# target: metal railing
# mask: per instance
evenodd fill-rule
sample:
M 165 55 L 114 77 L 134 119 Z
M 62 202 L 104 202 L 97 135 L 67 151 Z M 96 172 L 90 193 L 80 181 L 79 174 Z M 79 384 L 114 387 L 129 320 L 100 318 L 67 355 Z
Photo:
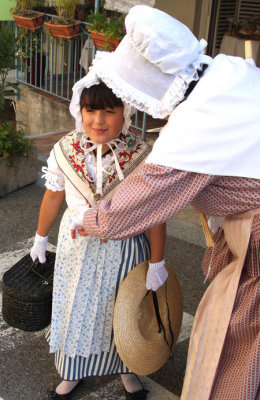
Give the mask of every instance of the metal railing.
M 18 56 L 16 62 L 16 81 L 24 84 L 67 101 L 71 99 L 73 85 L 87 73 L 94 57 L 96 50 L 90 35 L 87 30 L 89 23 L 80 21 L 81 23 L 79 36 L 70 40 L 54 39 L 49 33 L 48 29 L 45 27 L 34 32 L 25 30 L 21 36 Z M 142 132 L 142 137 L 145 141 L 146 121 L 146 114 L 136 112 L 132 127 Z M 44 15 L 45 20 L 57 18 L 57 16 L 49 14 Z M 20 35 L 17 28 L 16 36 Z

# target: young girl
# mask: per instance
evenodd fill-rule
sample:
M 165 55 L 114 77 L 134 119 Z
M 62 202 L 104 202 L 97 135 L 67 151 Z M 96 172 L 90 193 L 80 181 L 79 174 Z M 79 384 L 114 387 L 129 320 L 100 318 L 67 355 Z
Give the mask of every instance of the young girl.
M 63 137 L 54 147 L 48 159 L 48 169 L 46 169 L 46 190 L 41 206 L 37 231 L 31 255 L 34 261 L 38 256 L 40 262 L 44 262 L 49 230 L 58 215 L 65 197 L 68 206 L 61 221 L 58 239 L 56 258 L 53 295 L 52 322 L 47 337 L 50 347 L 50 352 L 55 353 L 55 366 L 62 379 L 55 391 L 48 392 L 49 399 L 68 399 L 72 391 L 81 379 L 90 376 L 98 376 L 120 374 L 125 388 L 127 399 L 146 399 L 146 392 L 135 375 L 131 374 L 118 355 L 113 338 L 112 321 L 115 297 L 119 284 L 136 265 L 148 258 L 150 253 L 148 239 L 144 233 L 122 241 L 104 240 L 90 236 L 80 236 L 75 232 L 80 229 L 82 216 L 89 207 L 95 205 L 97 200 L 104 196 L 111 196 L 115 187 L 145 159 L 150 150 L 139 138 L 129 131 L 131 107 L 123 104 L 104 83 L 99 82 L 92 70 L 86 77 L 76 83 L 70 109 L 76 120 L 76 130 Z M 167 277 L 163 259 L 165 236 L 165 225 L 157 225 L 149 230 L 151 253 L 151 268 L 155 268 L 159 280 L 158 287 Z M 152 282 L 151 286 L 156 290 L 158 282 Z

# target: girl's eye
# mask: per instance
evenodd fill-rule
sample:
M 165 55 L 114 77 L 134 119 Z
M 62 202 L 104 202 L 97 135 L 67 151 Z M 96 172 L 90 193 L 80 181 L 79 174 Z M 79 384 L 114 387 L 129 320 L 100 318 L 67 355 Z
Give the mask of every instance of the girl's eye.
M 106 109 L 106 112 L 109 113 L 114 114 L 114 110 L 112 109 Z
M 95 110 L 91 109 L 86 109 L 87 112 L 90 113 L 88 112 L 93 112 Z

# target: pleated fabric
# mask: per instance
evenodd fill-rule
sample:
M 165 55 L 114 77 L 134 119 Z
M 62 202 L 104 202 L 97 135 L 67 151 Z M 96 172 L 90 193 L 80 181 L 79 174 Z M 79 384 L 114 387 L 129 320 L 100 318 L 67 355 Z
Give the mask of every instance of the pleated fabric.
M 67 380 L 76 380 L 90 376 L 100 376 L 125 373 L 130 372 L 124 364 L 117 353 L 112 330 L 110 342 L 110 347 L 108 351 L 103 351 L 98 354 L 92 354 L 87 357 L 76 355 L 72 357 L 65 355 L 62 350 L 57 350 L 55 353 L 55 366 L 62 379 Z M 115 295 L 117 294 L 118 288 L 120 283 L 135 266 L 149 257 L 149 243 L 146 234 L 141 234 L 120 242 L 121 250 L 121 260 L 115 284 Z M 50 342 L 51 327 L 47 332 L 46 337 L 47 341 Z

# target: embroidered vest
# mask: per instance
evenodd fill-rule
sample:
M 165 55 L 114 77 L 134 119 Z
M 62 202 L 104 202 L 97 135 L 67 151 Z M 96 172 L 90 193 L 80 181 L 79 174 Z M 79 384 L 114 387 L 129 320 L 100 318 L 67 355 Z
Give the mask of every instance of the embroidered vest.
M 54 147 L 54 152 L 56 160 L 63 173 L 86 199 L 90 206 L 94 206 L 98 200 L 106 196 L 112 192 L 120 182 L 116 171 L 114 162 L 107 168 L 108 172 L 115 172 L 111 175 L 104 174 L 102 187 L 103 191 L 102 195 L 95 193 L 96 189 L 95 185 L 90 178 L 85 161 L 85 155 L 84 150 L 81 146 L 81 139 L 83 134 L 76 131 L 72 131 L 59 140 Z M 151 148 L 137 136 L 132 132 L 130 130 L 126 136 L 121 134 L 120 139 L 125 143 L 123 148 L 119 152 L 117 158 L 121 169 L 125 177 L 135 170 L 147 156 L 151 150 Z

